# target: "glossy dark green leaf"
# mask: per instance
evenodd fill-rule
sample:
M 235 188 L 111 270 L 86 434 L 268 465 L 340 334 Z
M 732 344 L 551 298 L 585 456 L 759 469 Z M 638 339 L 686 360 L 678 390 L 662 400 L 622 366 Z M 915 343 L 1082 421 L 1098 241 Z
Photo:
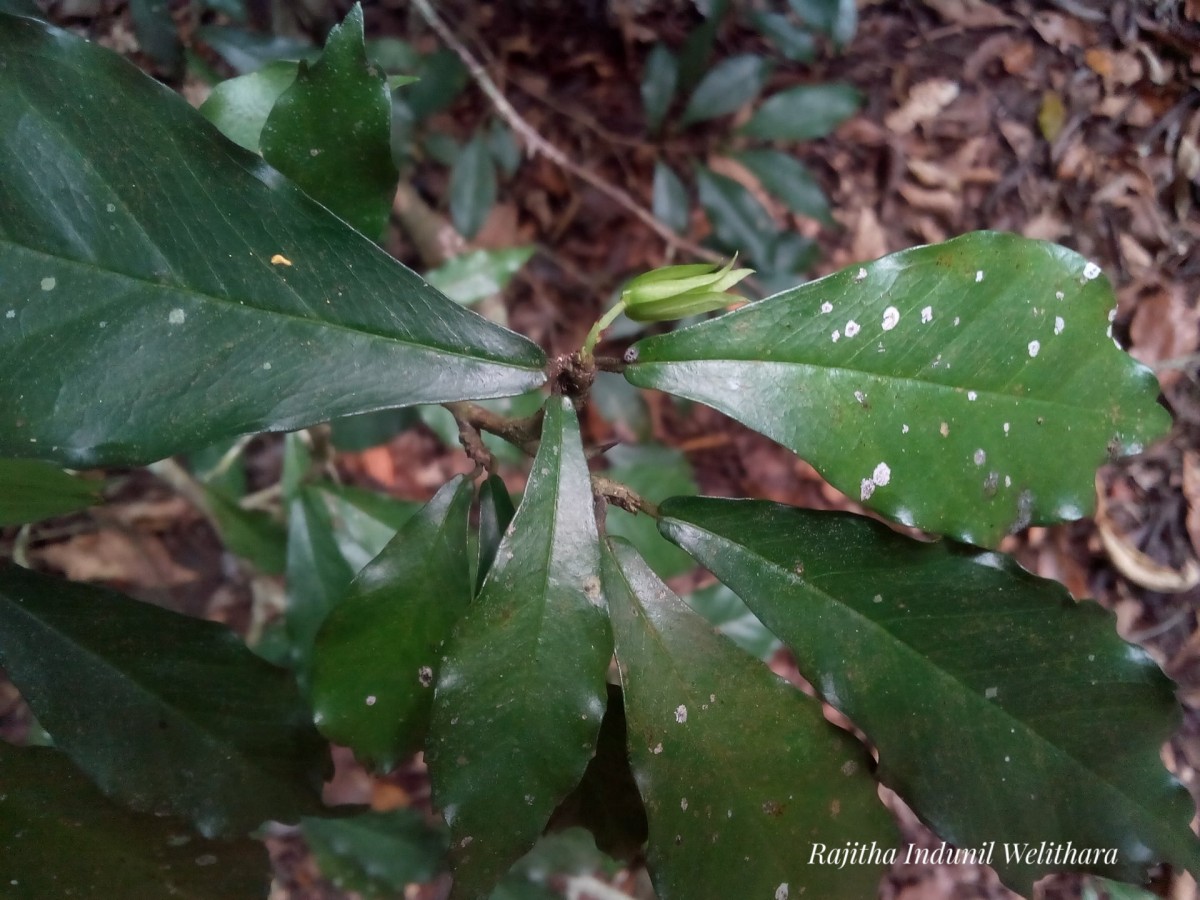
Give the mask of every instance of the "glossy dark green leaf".
M 331 441 L 336 448 L 343 451 L 360 452 L 388 443 L 394 437 L 417 423 L 418 418 L 414 409 L 398 409 L 382 410 L 334 420 L 331 424 Z
M 775 150 L 751 150 L 736 154 L 735 158 L 753 173 L 769 193 L 793 211 L 817 220 L 827 225 L 833 225 L 829 202 L 820 185 L 804 165 L 793 156 Z
M 185 816 L 206 836 L 245 833 L 270 818 L 286 822 L 320 807 L 320 787 L 328 755 L 288 672 L 265 663 L 248 650 L 234 632 L 213 622 L 190 618 L 101 588 L 63 581 L 11 566 L 0 572 L 0 663 L 56 744 L 108 795 L 134 809 Z
M 761 90 L 770 71 L 770 65 L 764 57 L 752 54 L 745 54 L 730 57 L 723 60 L 707 72 L 694 90 L 682 115 L 682 123 L 687 124 L 704 121 L 733 113 L 756 98 Z
M 181 74 L 184 60 L 183 49 L 176 26 L 171 14 L 169 0 L 130 0 L 129 9 L 140 48 L 170 76 L 175 77 Z
M 522 502 L 508 528 L 482 590 L 457 627 L 438 681 L 427 753 L 436 806 L 442 809 L 451 828 L 456 897 L 483 897 L 511 864 L 532 846 L 558 803 L 578 783 L 592 754 L 606 701 L 605 676 L 613 648 L 599 580 L 599 550 L 591 486 L 575 413 L 567 399 L 552 397 L 547 403 L 541 443 Z
M 637 343 L 638 363 L 625 371 L 631 381 L 712 405 L 805 457 L 837 488 L 894 519 L 983 545 L 994 545 L 1010 530 L 1087 515 L 1094 501 L 1093 470 L 1111 454 L 1136 452 L 1166 431 L 1170 419 L 1156 404 L 1157 384 L 1151 373 L 1113 345 L 1106 331 L 1114 294 L 1097 267 L 1065 248 L 1008 234 L 974 233 L 943 244 L 909 250 L 810 283 L 699 326 Z
M 70 475 L 55 467 L 35 460 L 0 460 L 0 527 L 37 521 L 86 508 L 101 501 L 102 481 L 84 479 Z
M 727 9 L 727 4 L 713 4 L 718 7 L 701 23 L 690 32 L 678 52 L 678 74 L 677 79 L 679 92 L 688 93 L 697 85 L 709 68 L 715 48 L 716 35 L 722 19 Z
M 497 475 L 492 474 L 487 478 L 480 489 L 479 502 L 479 543 L 476 591 L 480 588 L 496 557 L 501 540 L 515 513 L 511 497 L 502 479 Z
M 720 245 L 729 252 L 741 252 L 750 264 L 759 265 L 770 258 L 770 246 L 778 230 L 768 211 L 745 187 L 732 179 L 701 166 L 696 173 L 699 200 L 713 228 L 713 236 Z
M 688 605 L 703 616 L 721 633 L 750 654 L 765 661 L 770 659 L 781 645 L 779 639 L 767 629 L 746 605 L 728 586 L 718 582 L 708 587 L 696 590 L 684 598 Z
M 327 738 L 352 748 L 359 759 L 386 772 L 406 755 L 419 749 L 426 733 L 435 680 L 442 665 L 442 646 L 473 595 L 466 537 L 474 484 L 460 476 L 448 482 L 419 513 L 406 523 L 379 556 L 357 575 L 347 594 L 331 611 L 317 637 L 312 666 L 311 696 L 315 720 Z
M 457 54 L 446 48 L 441 48 L 423 58 L 415 73 L 419 80 L 404 89 L 404 100 L 418 122 L 448 108 L 460 94 L 469 82 L 469 74 Z
M 229 551 L 253 564 L 258 570 L 266 574 L 283 574 L 286 567 L 287 529 L 266 511 L 243 508 L 221 488 L 205 487 L 205 496 L 222 541 Z
M 1117 637 L 1114 617 L 1092 602 L 1076 603 L 1059 584 L 1030 575 L 1006 557 L 951 542 L 918 543 L 859 516 L 803 510 L 759 501 L 675 498 L 662 505 L 662 530 L 735 591 L 795 653 L 801 673 L 857 725 L 879 750 L 880 774 L 942 838 L 961 848 L 999 843 L 991 862 L 1006 883 L 1025 895 L 1054 864 L 1009 860 L 1004 845 L 1116 848 L 1117 862 L 1072 866 L 1127 880 L 1140 880 L 1148 866 L 1162 858 L 1196 871 L 1200 868 L 1200 844 L 1187 826 L 1195 812 L 1190 796 L 1164 769 L 1158 752 L 1180 721 L 1172 685 L 1146 653 Z
M 231 66 L 239 75 L 255 71 L 270 63 L 282 60 L 314 59 L 319 53 L 309 41 L 281 34 L 267 35 L 236 26 L 211 25 L 199 27 L 197 36 Z
M 513 277 L 534 253 L 536 248 L 532 246 L 519 246 L 494 250 L 477 250 L 457 256 L 440 267 L 425 274 L 427 281 L 451 299 L 463 305 L 470 305 L 503 291 Z
M 652 210 L 655 216 L 678 234 L 687 234 L 690 216 L 690 199 L 683 183 L 676 173 L 665 162 L 659 161 L 655 163 L 652 192 Z
M 5 16 L 0 27 L 0 173 L 0 269 L 0 455 L 44 458 L 77 466 L 150 461 L 235 434 L 266 430 L 290 430 L 355 412 L 427 402 L 512 394 L 541 383 L 544 354 L 531 343 L 456 306 L 310 199 L 257 158 L 230 143 L 182 100 L 109 51 L 32 20 Z
M 184 822 L 131 812 L 103 796 L 61 752 L 46 748 L 16 748 L 0 742 L 0 769 L 3 773 L 3 788 L 0 792 L 0 834 L 4 834 L 4 853 L 0 855 L 0 880 L 4 896 L 17 900 L 74 897 L 86 898 L 119 897 L 128 900 L 160 900 L 166 896 L 186 900 L 217 900 L 221 898 L 265 898 L 268 892 L 270 865 L 265 846 L 254 840 L 216 841 L 198 837 Z
M 886 866 L 866 864 L 840 868 L 812 863 L 812 847 L 846 847 L 851 841 L 889 851 L 898 841 L 895 824 L 878 798 L 866 748 L 823 718 L 820 703 L 795 689 L 711 630 L 710 625 L 673 595 L 629 545 L 614 541 L 603 557 L 604 588 L 609 600 L 628 724 L 630 760 L 646 807 L 649 824 L 648 865 L 660 900 L 701 897 L 864 897 L 873 893 Z
M 651 133 L 655 133 L 661 128 L 675 94 L 678 78 L 678 65 L 675 55 L 663 44 L 655 43 L 647 57 L 640 90 L 648 128 Z
M 592 836 L 583 828 L 573 828 L 542 837 L 531 851 L 519 860 L 490 895 L 489 900 L 560 900 L 565 896 L 584 898 L 594 896 L 594 887 L 599 878 L 604 885 L 620 869 L 617 864 L 598 850 Z
M 323 876 L 341 890 L 353 891 L 368 899 L 389 900 L 404 896 L 407 884 L 429 882 L 441 871 L 447 848 L 447 836 L 444 826 L 430 826 L 421 811 L 411 808 L 401 808 L 386 812 L 368 811 L 346 818 L 306 818 L 302 820 L 302 831 Z
M 497 184 L 495 164 L 490 155 L 485 137 L 476 134 L 463 148 L 452 168 L 449 190 L 449 203 L 452 218 L 457 229 L 467 238 L 473 237 L 483 225 L 497 198 Z
M 487 137 L 488 148 L 497 165 L 505 176 L 510 177 L 515 174 L 520 165 L 522 158 L 522 151 L 511 128 L 503 122 L 497 119 L 492 121 L 488 128 Z
M 256 153 L 260 152 L 260 140 L 263 127 L 278 99 L 295 82 L 298 66 L 296 62 L 279 61 L 268 64 L 258 71 L 226 80 L 216 86 L 198 110 L 228 138 L 249 151 Z
M 816 43 L 811 32 L 796 26 L 783 14 L 771 12 L 751 11 L 750 18 L 759 32 L 769 39 L 782 56 L 790 60 L 798 62 L 809 62 L 815 57 Z
M 857 25 L 857 5 L 855 0 L 788 0 L 791 7 L 806 23 L 830 36 L 838 47 L 843 47 L 853 38 Z
M 311 687 L 311 669 L 314 643 L 319 630 L 333 608 L 346 595 L 355 573 L 340 551 L 334 533 L 332 518 L 322 495 L 316 488 L 303 488 L 290 503 L 287 545 L 287 601 L 286 616 L 287 632 L 290 639 L 290 665 L 298 672 L 302 687 Z
M 310 66 L 301 62 L 294 82 L 276 101 L 261 132 L 261 144 L 264 158 L 308 193 L 368 237 L 377 238 L 384 232 L 399 178 L 391 157 L 391 99 L 383 74 L 368 61 L 364 40 L 362 7 L 356 4 L 342 23 L 331 30 L 320 58 Z
M 699 489 L 695 481 L 692 468 L 686 456 L 678 450 L 659 445 L 652 444 L 644 446 L 620 445 L 604 454 L 610 468 L 605 474 L 613 480 L 628 486 L 645 499 L 655 503 L 674 495 L 696 494 Z M 661 578 L 669 578 L 695 568 L 691 558 L 662 537 L 653 518 L 645 514 L 633 514 L 611 505 L 606 512 L 606 530 L 609 535 L 625 538 L 635 545 L 644 559 Z
M 747 136 L 766 139 L 804 140 L 822 137 L 830 133 L 842 122 L 855 114 L 862 103 L 862 96 L 856 88 L 845 83 L 831 82 L 813 85 L 803 85 L 779 92 L 766 99 L 741 131 Z

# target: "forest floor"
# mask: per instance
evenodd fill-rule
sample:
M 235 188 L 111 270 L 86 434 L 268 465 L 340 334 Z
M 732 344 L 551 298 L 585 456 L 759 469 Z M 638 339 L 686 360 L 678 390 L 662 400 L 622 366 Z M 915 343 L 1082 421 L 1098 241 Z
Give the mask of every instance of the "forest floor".
M 1066 526 L 1028 529 L 1005 544 L 1026 566 L 1114 609 L 1124 636 L 1145 646 L 1179 685 L 1186 718 L 1163 758 L 1195 795 L 1200 797 L 1200 634 L 1197 623 L 1200 534 L 1200 215 L 1200 4 L 1094 0 L 986 2 L 982 0 L 861 0 L 858 33 L 842 54 L 779 74 L 773 86 L 843 79 L 864 91 L 866 105 L 828 137 L 805 144 L 797 151 L 830 197 L 835 225 L 828 227 L 790 212 L 726 156 L 732 128 L 728 118 L 656 141 L 646 138 L 638 87 L 645 55 L 656 40 L 677 46 L 699 18 L 689 2 L 583 3 L 576 0 L 444 0 L 438 8 L 528 124 L 573 161 L 649 207 L 654 162 L 692 156 L 751 187 L 778 222 L 816 240 L 822 252 L 813 275 L 985 227 L 1064 243 L 1102 266 L 1120 299 L 1113 333 L 1134 356 L 1157 372 L 1176 424 L 1170 436 L 1141 455 L 1106 467 L 1098 475 L 1099 515 Z M 492 248 L 535 243 L 540 249 L 503 297 L 509 325 L 558 354 L 575 350 L 619 283 L 632 273 L 687 258 L 604 194 L 541 155 L 524 159 L 471 246 Z M 247 628 L 258 618 L 253 587 L 227 560 L 207 520 L 147 473 L 130 473 L 108 506 L 34 531 L 30 557 L 73 578 L 116 584 L 144 598 Z M 696 405 L 686 416 L 661 396 L 645 394 L 650 436 L 685 453 L 704 494 L 756 497 L 821 508 L 861 509 L 788 452 L 715 412 Z M 335 462 L 346 481 L 425 501 L 449 474 L 470 469 L 463 454 L 420 426 L 371 451 L 339 454 Z M 988 868 L 895 866 L 880 890 L 884 898 L 1012 898 Z M 388 779 L 372 779 L 343 757 L 331 796 L 385 805 L 420 800 L 428 793 L 417 765 Z M 299 843 L 276 841 L 277 899 L 342 897 L 317 875 Z M 395 35 L 431 50 L 439 41 L 403 2 L 367 4 L 368 36 Z M 431 126 L 462 139 L 494 112 L 486 95 L 472 87 Z M 252 486 L 267 487 L 279 478 L 280 439 L 262 438 L 247 452 Z M 131 39 L 123 4 L 108 4 L 95 20 L 63 16 L 112 44 Z M 441 214 L 445 213 L 446 169 L 421 169 L 411 184 Z M 757 33 L 731 26 L 717 37 L 720 56 L 764 50 Z M 584 423 L 593 442 L 629 439 L 627 428 L 590 408 Z M 893 803 L 909 840 L 929 847 L 938 843 L 897 800 Z M 1058 877 L 1041 886 L 1046 898 L 1079 897 L 1078 880 Z M 711 229 L 702 212 L 694 210 L 684 238 L 701 243 Z M 1175 898 L 1200 897 L 1191 879 L 1178 876 L 1165 888 Z M 0 687 L 0 722 L 20 719 L 16 698 Z M 390 250 L 419 263 L 415 246 L 397 229 Z

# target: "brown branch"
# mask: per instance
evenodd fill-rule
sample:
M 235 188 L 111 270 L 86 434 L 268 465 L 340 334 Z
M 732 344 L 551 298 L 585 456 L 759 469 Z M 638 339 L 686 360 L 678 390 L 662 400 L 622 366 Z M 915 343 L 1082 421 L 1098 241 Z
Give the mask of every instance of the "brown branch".
M 435 12 L 428 0 L 411 0 L 422 17 L 448 47 L 458 55 L 479 87 L 491 101 L 497 112 L 522 140 L 530 156 L 542 155 L 572 175 L 586 183 L 615 202 L 650 228 L 672 248 L 712 262 L 722 262 L 724 257 L 678 234 L 639 203 L 627 192 L 590 170 L 576 163 L 534 129 L 512 105 L 473 54 Z

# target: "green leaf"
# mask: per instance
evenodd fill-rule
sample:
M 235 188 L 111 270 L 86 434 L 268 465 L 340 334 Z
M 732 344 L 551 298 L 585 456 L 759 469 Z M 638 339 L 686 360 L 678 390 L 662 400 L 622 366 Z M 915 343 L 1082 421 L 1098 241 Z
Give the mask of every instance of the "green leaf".
M 101 588 L 66 582 L 11 566 L 0 573 L 0 663 L 58 747 L 108 795 L 136 810 L 186 816 L 204 836 L 243 834 L 270 819 L 289 822 L 320 807 L 320 787 L 328 756 L 326 748 L 312 726 L 289 673 L 257 658 L 226 626 L 173 613 Z
M 666 163 L 659 161 L 655 164 L 652 192 L 652 209 L 655 216 L 678 234 L 687 234 L 690 216 L 690 200 L 686 189 L 679 177 Z
M 197 37 L 211 48 L 237 72 L 243 74 L 255 71 L 270 63 L 282 60 L 312 60 L 319 54 L 308 40 L 285 35 L 267 35 L 240 27 L 210 25 L 197 28 Z
M 366 40 L 367 54 L 372 63 L 388 74 L 407 73 L 415 70 L 420 64 L 420 55 L 410 43 L 393 37 L 380 37 Z
M 296 62 L 276 61 L 255 72 L 226 80 L 215 86 L 199 110 L 210 121 L 229 139 L 253 153 L 259 153 L 261 133 L 271 111 L 280 97 L 296 80 L 298 66 Z
M 360 488 L 325 483 L 315 486 L 324 496 L 333 514 L 336 539 L 341 552 L 356 573 L 379 554 L 401 528 L 420 508 L 420 504 L 400 500 Z
M 750 11 L 750 19 L 761 34 L 768 38 L 779 52 L 787 59 L 798 62 L 811 62 L 816 56 L 816 43 L 811 33 L 792 24 L 786 16 L 778 13 Z
M 734 158 L 751 171 L 769 193 L 783 203 L 792 211 L 817 220 L 826 225 L 833 225 L 829 202 L 820 185 L 804 165 L 793 156 L 775 150 L 751 150 L 736 154 Z
M 1094 501 L 1093 472 L 1111 454 L 1136 452 L 1166 431 L 1170 419 L 1156 404 L 1157 384 L 1151 373 L 1113 345 L 1106 332 L 1114 294 L 1096 267 L 1068 249 L 1007 234 L 973 233 L 940 245 L 916 248 L 815 281 L 704 324 L 635 344 L 639 362 L 625 370 L 630 381 L 712 405 L 806 458 L 839 490 L 900 521 L 990 547 L 1011 530 L 1086 516 Z
M 699 490 L 694 478 L 692 468 L 686 456 L 678 450 L 659 445 L 636 446 L 618 445 L 604 454 L 610 468 L 606 474 L 616 482 L 626 485 L 650 502 L 658 502 L 670 496 L 693 494 Z M 606 530 L 608 534 L 629 540 L 660 578 L 669 578 L 695 568 L 691 558 L 662 537 L 653 518 L 645 514 L 633 514 L 614 506 L 606 510 Z
M 223 139 L 194 109 L 111 52 L 29 19 L 4 17 L 0 30 L 0 183 L 5 184 L 0 220 L 0 456 L 32 456 L 77 466 L 147 462 L 244 432 L 296 429 L 343 415 L 389 407 L 518 393 L 543 382 L 544 353 L 533 344 L 455 305 L 247 152 Z
M 486 139 L 490 153 L 504 175 L 510 177 L 515 174 L 521 164 L 522 152 L 511 129 L 505 123 L 498 119 L 494 119 L 489 126 Z
M 460 476 L 447 483 L 429 503 L 402 527 L 386 548 L 354 580 L 347 595 L 332 609 L 318 635 L 313 656 L 311 696 L 315 719 L 326 737 L 352 748 L 359 759 L 383 771 L 391 769 L 406 755 L 420 748 L 427 729 L 435 679 L 443 663 L 442 646 L 472 597 L 466 537 L 474 483 Z
M 264 845 L 254 840 L 214 841 L 198 837 L 182 822 L 132 812 L 104 797 L 60 751 L 44 748 L 17 748 L 0 742 L 0 769 L 4 774 L 4 787 L 0 794 L 0 833 L 5 834 L 5 852 L 0 858 L 0 882 L 10 898 L 102 897 L 149 898 L 175 897 L 184 900 L 209 900 L 220 897 L 265 898 L 268 892 L 269 861 Z
M 848 44 L 853 37 L 857 26 L 857 5 L 855 0 L 789 0 L 789 4 L 795 13 L 810 25 L 831 37 L 839 48 Z
M 496 557 L 501 540 L 515 513 L 511 497 L 502 479 L 494 474 L 487 478 L 480 489 L 479 504 L 479 539 L 476 592 L 480 589 Z
M 675 55 L 664 45 L 656 42 L 647 57 L 640 90 L 649 132 L 654 135 L 661 128 L 674 96 L 678 80 L 678 65 Z
M 830 133 L 843 121 L 854 115 L 862 104 L 862 95 L 855 87 L 843 83 L 832 82 L 814 85 L 803 85 L 779 92 L 766 99 L 742 130 L 744 135 L 764 139 L 804 140 L 822 137 Z
M 548 402 L 540 447 L 521 503 L 507 531 L 480 594 L 463 617 L 449 645 L 438 683 L 427 752 L 435 804 L 444 811 L 453 835 L 451 856 L 457 897 L 485 896 L 500 875 L 534 843 L 558 803 L 579 781 L 594 750 L 606 700 L 605 677 L 613 646 L 599 581 L 599 552 L 591 486 L 575 413 L 568 400 L 553 396 Z
M 331 423 L 331 443 L 339 450 L 355 452 L 361 452 L 387 443 L 393 438 L 417 423 L 419 417 L 413 409 L 388 409 L 337 419 Z
M 279 482 L 279 490 L 285 504 L 294 499 L 302 488 L 313 476 L 313 460 L 310 446 L 312 439 L 308 432 L 289 432 L 283 436 L 282 464 Z
M 682 116 L 682 123 L 689 124 L 704 121 L 733 113 L 756 98 L 761 90 L 770 71 L 769 62 L 763 57 L 751 54 L 728 57 L 707 72 L 692 94 Z
M 615 541 L 603 557 L 604 588 L 609 600 L 629 732 L 629 754 L 649 819 L 648 865 L 660 900 L 699 897 L 867 896 L 875 891 L 885 866 L 867 863 L 843 868 L 813 864 L 810 847 L 846 847 L 853 841 L 885 852 L 898 842 L 896 827 L 877 796 L 870 758 L 860 743 L 825 720 L 819 704 L 713 633 L 711 627 L 667 589 L 630 546 Z
M 699 200 L 708 217 L 713 229 L 713 236 L 720 245 L 731 252 L 741 251 L 753 265 L 760 265 L 770 258 L 770 246 L 778 230 L 769 213 L 755 197 L 737 181 L 703 167 L 699 167 L 696 174 Z
M 571 828 L 559 833 L 550 834 L 539 839 L 533 849 L 518 861 L 490 895 L 489 900 L 560 900 L 564 896 L 586 897 L 591 895 L 589 888 L 594 886 L 596 878 L 604 879 L 604 883 L 619 871 L 619 866 L 597 849 L 592 835 L 582 828 Z
M 205 486 L 204 491 L 208 504 L 222 541 L 231 552 L 253 564 L 257 569 L 266 574 L 283 574 L 286 568 L 287 532 L 284 526 L 263 510 L 244 509 L 221 488 Z
M 727 4 L 722 3 L 701 23 L 689 33 L 678 53 L 678 91 L 689 92 L 695 87 L 709 68 L 715 46 L 716 35 L 726 10 Z
M 100 502 L 103 482 L 74 477 L 53 466 L 34 460 L 0 460 L 0 527 L 33 522 L 76 511 Z
M 428 282 L 459 304 L 470 305 L 503 291 L 516 273 L 532 256 L 537 248 L 533 246 L 519 246 L 495 250 L 477 250 L 457 256 L 440 267 L 424 274 Z
M 431 827 L 420 812 L 412 807 L 383 812 L 367 811 L 344 819 L 306 817 L 302 822 L 302 831 L 322 874 L 339 889 L 354 891 L 366 898 L 384 900 L 404 896 L 407 884 L 431 882 L 442 869 L 447 847 L 447 836 L 444 826 Z
M 333 608 L 347 593 L 355 573 L 340 551 L 334 533 L 332 518 L 323 497 L 316 488 L 303 488 L 290 503 L 287 545 L 287 600 L 286 623 L 290 644 L 290 663 L 299 675 L 301 685 L 307 689 L 311 684 L 311 669 L 314 645 L 318 632 Z
M 26 16 L 38 19 L 45 18 L 36 1 L 37 0 L 0 0 L 0 13 L 13 15 Z
M 1200 844 L 1187 826 L 1195 811 L 1190 797 L 1162 766 L 1158 752 L 1180 721 L 1172 684 L 1144 652 L 1117 637 L 1114 616 L 1091 602 L 1076 603 L 1059 584 L 1028 574 L 1007 557 L 950 542 L 918 543 L 859 516 L 803 510 L 765 502 L 675 498 L 662 505 L 662 530 L 735 591 L 794 652 L 801 672 L 878 747 L 882 780 L 894 788 L 939 835 L 961 849 L 998 842 L 991 863 L 1009 886 L 1026 895 L 1040 876 L 1061 864 L 1009 861 L 1005 845 L 1116 848 L 1117 861 L 1072 866 L 1127 880 L 1140 880 L 1147 867 L 1162 858 L 1198 871 Z
M 690 607 L 703 616 L 720 632 L 748 653 L 765 661 L 769 660 L 781 645 L 780 640 L 768 630 L 739 597 L 727 586 L 718 582 L 708 587 L 696 590 L 684 598 Z
M 486 139 L 477 133 L 463 148 L 452 167 L 449 190 L 449 200 L 451 215 L 456 228 L 468 239 L 474 237 L 484 223 L 497 198 L 497 185 L 495 165 L 488 150 Z
M 184 60 L 183 49 L 170 9 L 169 0 L 130 0 L 129 9 L 140 48 L 172 77 L 176 77 L 182 73 Z
M 404 90 L 404 101 L 418 122 L 446 109 L 452 104 L 469 82 L 469 75 L 465 67 L 456 54 L 447 48 L 441 48 L 422 59 L 421 63 L 414 73 L 419 80 Z
M 356 4 L 343 22 L 331 30 L 320 58 L 310 66 L 301 62 L 294 83 L 278 98 L 261 132 L 263 158 L 312 196 L 368 237 L 377 238 L 384 233 L 399 177 L 391 157 L 391 98 L 383 74 L 368 62 L 363 33 L 362 5 Z

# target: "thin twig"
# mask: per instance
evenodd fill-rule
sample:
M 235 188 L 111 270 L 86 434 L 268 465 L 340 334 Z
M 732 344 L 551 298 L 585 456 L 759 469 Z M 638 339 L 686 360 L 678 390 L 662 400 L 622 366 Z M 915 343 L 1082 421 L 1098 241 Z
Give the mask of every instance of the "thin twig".
M 519 448 L 528 455 L 532 456 L 536 453 L 540 439 L 541 427 L 544 411 L 540 409 L 531 416 L 517 419 L 511 419 L 468 401 L 460 401 L 442 404 L 452 413 L 457 423 L 466 423 L 477 431 L 485 431 L 498 436 Z
M 655 505 L 642 497 L 626 485 L 612 480 L 602 475 L 592 474 L 591 479 L 593 493 L 610 503 L 632 513 L 642 512 L 654 518 L 659 518 L 659 511 Z
M 427 23 L 448 47 L 456 53 L 467 68 L 471 76 L 492 103 L 497 112 L 523 141 L 527 151 L 532 157 L 540 154 L 611 199 L 649 227 L 670 246 L 699 258 L 720 263 L 724 257 L 678 234 L 635 200 L 631 195 L 594 172 L 576 163 L 534 129 L 515 109 L 472 53 L 435 12 L 428 0 L 412 0 L 413 4 Z

